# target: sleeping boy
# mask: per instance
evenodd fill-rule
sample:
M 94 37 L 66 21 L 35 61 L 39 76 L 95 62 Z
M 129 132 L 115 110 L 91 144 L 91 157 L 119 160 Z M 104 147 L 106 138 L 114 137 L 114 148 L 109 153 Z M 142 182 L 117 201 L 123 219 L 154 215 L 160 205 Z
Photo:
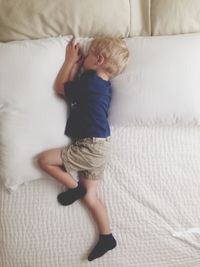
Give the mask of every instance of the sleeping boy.
M 83 56 L 78 43 L 77 44 L 73 37 L 66 49 L 65 59 L 56 79 L 55 86 L 56 92 L 61 95 L 70 103 L 70 111 L 65 130 L 65 134 L 72 139 L 72 143 L 67 146 L 42 152 L 39 156 L 38 161 L 40 167 L 49 174 L 67 187 L 67 191 L 60 193 L 57 198 L 58 202 L 62 205 L 70 205 L 80 198 L 90 210 L 98 226 L 99 232 L 99 238 L 97 243 L 87 258 L 91 261 L 103 255 L 108 251 L 116 247 L 117 243 L 110 228 L 106 206 L 97 195 L 97 188 L 100 182 L 103 178 L 104 169 L 111 150 L 110 129 L 108 121 L 108 115 L 112 94 L 110 79 L 121 73 L 126 66 L 129 54 L 126 44 L 122 39 L 116 38 L 96 38 L 91 42 L 87 56 Z M 70 174 L 71 171 L 78 171 L 79 175 L 78 183 Z M 79 76 L 77 74 L 82 65 L 84 72 Z

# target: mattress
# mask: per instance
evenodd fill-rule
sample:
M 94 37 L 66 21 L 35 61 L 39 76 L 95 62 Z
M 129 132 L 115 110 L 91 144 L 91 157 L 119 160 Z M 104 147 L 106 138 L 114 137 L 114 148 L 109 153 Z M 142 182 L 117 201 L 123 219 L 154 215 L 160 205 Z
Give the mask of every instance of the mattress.
M 112 151 L 110 160 L 106 166 L 104 178 L 98 189 L 98 195 L 105 202 L 107 207 L 112 231 L 118 243 L 117 247 L 100 258 L 91 263 L 87 261 L 87 256 L 96 243 L 98 236 L 98 229 L 90 213 L 81 201 L 77 201 L 73 205 L 65 207 L 60 205 L 56 199 L 57 194 L 66 189 L 64 186 L 46 174 L 41 180 L 34 181 L 22 186 L 16 191 L 9 193 L 1 185 L 0 190 L 0 267 L 84 267 L 89 266 L 124 267 L 200 267 L 200 178 L 200 128 L 196 126 L 151 126 L 132 127 L 128 125 L 123 127 L 111 127 L 112 139 Z M 15 171 L 13 167 L 13 176 Z

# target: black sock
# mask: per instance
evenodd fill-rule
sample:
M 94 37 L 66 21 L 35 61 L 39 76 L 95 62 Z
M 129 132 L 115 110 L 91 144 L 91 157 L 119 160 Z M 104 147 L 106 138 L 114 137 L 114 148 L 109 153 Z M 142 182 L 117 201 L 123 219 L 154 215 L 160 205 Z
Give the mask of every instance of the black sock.
M 105 234 L 107 235 L 100 234 L 99 236 L 99 240 L 95 247 L 94 247 L 92 251 L 88 257 L 88 260 L 91 261 L 97 258 L 102 256 L 108 251 L 116 247 L 117 244 L 115 239 L 112 234 Z
M 71 204 L 85 195 L 86 191 L 85 187 L 83 186 L 78 182 L 78 186 L 75 188 L 68 189 L 67 191 L 60 193 L 57 197 L 58 202 L 63 205 L 69 205 Z

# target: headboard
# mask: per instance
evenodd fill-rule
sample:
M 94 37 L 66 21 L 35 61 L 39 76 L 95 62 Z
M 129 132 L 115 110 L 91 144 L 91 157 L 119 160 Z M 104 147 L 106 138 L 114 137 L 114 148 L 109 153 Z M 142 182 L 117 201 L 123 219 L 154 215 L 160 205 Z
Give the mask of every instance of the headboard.
M 55 37 L 61 35 L 75 34 L 75 36 L 88 37 L 103 36 L 107 35 L 121 37 L 128 37 L 144 35 L 161 35 L 196 32 L 200 31 L 200 0 L 108 0 L 30 0 L 0 0 L 0 42 L 6 42 L 16 40 L 45 38 L 46 37 Z

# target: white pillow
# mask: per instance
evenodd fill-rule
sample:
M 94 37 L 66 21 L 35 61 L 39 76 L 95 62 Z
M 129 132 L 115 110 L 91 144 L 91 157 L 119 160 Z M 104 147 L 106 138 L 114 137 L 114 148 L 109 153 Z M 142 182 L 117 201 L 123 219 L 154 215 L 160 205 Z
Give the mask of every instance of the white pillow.
M 71 141 L 64 134 L 65 125 L 67 117 L 67 108 L 64 98 L 57 95 L 53 86 L 57 75 L 64 61 L 66 46 L 72 36 L 65 36 L 67 37 L 51 38 L 36 40 L 17 41 L 6 43 L 0 43 L 0 130 L 0 160 L 1 180 L 6 187 L 11 191 L 17 189 L 18 185 L 26 182 L 44 177 L 45 173 L 40 170 L 37 163 L 37 155 L 44 150 L 64 146 Z M 83 51 L 87 50 L 90 39 L 85 38 L 80 40 Z
M 20 41 L 5 43 L 0 43 L 0 148 L 0 158 L 1 180 L 9 190 L 14 190 L 21 184 L 44 177 L 45 173 L 39 169 L 36 160 L 37 155 L 44 150 L 63 146 L 71 141 L 64 134 L 65 125 L 67 117 L 67 108 L 64 99 L 57 95 L 53 87 L 55 79 L 63 63 L 66 46 L 72 36 L 65 37 Z M 159 37 L 134 37 L 127 40 L 130 51 L 130 59 L 125 72 L 111 81 L 113 86 L 113 97 L 110 112 L 110 124 L 123 126 L 128 124 L 132 125 L 151 124 L 172 124 L 176 123 L 183 124 L 198 124 L 200 120 L 200 92 L 199 88 L 200 80 L 199 74 L 200 64 L 200 34 L 192 34 L 188 35 Z M 77 38 L 85 54 L 91 40 L 90 38 Z
M 189 34 L 185 35 L 170 36 L 154 37 L 138 37 L 126 39 L 130 52 L 130 59 L 128 65 L 123 74 L 120 75 L 112 80 L 113 90 L 113 96 L 110 114 L 110 123 L 117 125 L 123 125 L 127 124 L 136 125 L 142 125 L 166 124 L 171 125 L 175 124 L 194 125 L 199 125 L 200 121 L 200 34 Z

